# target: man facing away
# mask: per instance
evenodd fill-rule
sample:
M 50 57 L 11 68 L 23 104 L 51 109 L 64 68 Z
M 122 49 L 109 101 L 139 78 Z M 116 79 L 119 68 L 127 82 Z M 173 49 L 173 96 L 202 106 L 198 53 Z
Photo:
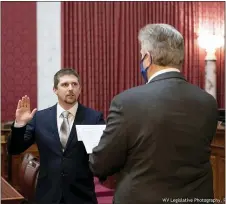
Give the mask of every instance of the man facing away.
M 40 157 L 40 169 L 36 189 L 36 203 L 41 204 L 56 204 L 60 203 L 65 204 L 97 204 L 97 201 L 94 189 L 93 175 L 89 168 L 88 161 L 88 155 L 82 142 L 77 140 L 76 125 L 83 124 L 91 125 L 98 124 L 104 124 L 103 114 L 84 106 L 77 101 L 81 91 L 80 79 L 76 71 L 72 69 L 62 69 L 54 75 L 54 91 L 58 98 L 58 103 L 50 108 L 36 112 L 35 108 L 31 113 L 30 106 L 30 100 L 28 96 L 24 96 L 18 103 L 15 122 L 12 126 L 12 132 L 8 144 L 8 152 L 11 154 L 20 154 L 30 147 L 33 143 L 37 143 Z
M 180 72 L 184 58 L 184 43 L 182 35 L 172 26 L 165 24 L 149 24 L 140 30 L 139 37 L 142 58 L 141 63 L 141 72 L 147 84 L 140 86 L 128 90 L 114 97 L 111 103 L 106 128 L 97 147 L 93 148 L 93 152 L 90 156 L 90 166 L 95 175 L 103 179 L 118 172 L 118 178 L 114 198 L 114 204 L 158 204 L 163 203 L 163 199 L 187 198 L 191 199 L 198 198 L 213 198 L 213 185 L 212 170 L 210 162 L 210 145 L 217 128 L 217 104 L 215 99 L 203 90 L 198 87 L 187 82 Z

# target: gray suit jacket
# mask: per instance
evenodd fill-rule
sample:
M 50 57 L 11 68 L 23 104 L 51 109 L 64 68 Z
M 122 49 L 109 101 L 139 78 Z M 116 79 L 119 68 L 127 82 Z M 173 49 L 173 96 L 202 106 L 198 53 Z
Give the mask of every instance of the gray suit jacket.
M 106 127 L 98 146 L 93 149 L 93 153 L 90 156 L 90 166 L 94 174 L 101 178 L 106 177 L 115 173 L 120 173 L 115 192 L 114 201 L 115 204 L 154 204 L 163 203 L 162 199 L 167 198 L 172 200 L 178 198 L 191 199 L 197 203 L 194 199 L 213 198 L 213 191 L 212 170 L 210 162 L 210 145 L 216 130 L 217 122 L 217 104 L 215 99 L 210 95 L 198 87 L 187 82 L 181 74 L 176 72 L 170 72 L 154 77 L 149 84 L 144 85 L 130 89 L 116 96 L 112 101 Z

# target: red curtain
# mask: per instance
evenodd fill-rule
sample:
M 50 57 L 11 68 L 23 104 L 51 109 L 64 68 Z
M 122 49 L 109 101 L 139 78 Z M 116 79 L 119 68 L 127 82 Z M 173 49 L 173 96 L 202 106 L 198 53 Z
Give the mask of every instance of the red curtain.
M 200 16 L 199 12 L 204 10 L 207 16 L 209 9 L 222 13 L 215 15 L 215 20 L 219 19 L 222 27 L 224 12 L 224 2 L 216 2 L 212 7 L 206 2 L 62 2 L 62 67 L 72 67 L 78 71 L 81 77 L 83 89 L 80 100 L 84 104 L 88 106 L 103 111 L 107 115 L 110 102 L 115 95 L 126 89 L 139 85 L 143 83 L 139 70 L 140 50 L 137 37 L 140 28 L 149 23 L 166 23 L 175 26 L 183 35 L 185 39 L 185 59 L 183 71 L 188 81 L 203 88 L 204 82 L 205 51 L 200 49 L 197 44 L 197 30 L 201 21 L 206 16 Z M 219 107 L 224 107 L 224 50 L 222 49 L 217 52 L 217 77 L 218 81 L 217 86 Z

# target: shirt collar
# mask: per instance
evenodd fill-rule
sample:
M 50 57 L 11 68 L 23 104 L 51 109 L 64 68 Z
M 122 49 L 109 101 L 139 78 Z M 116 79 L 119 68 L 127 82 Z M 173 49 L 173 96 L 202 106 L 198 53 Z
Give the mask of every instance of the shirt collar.
M 71 116 L 72 114 L 74 118 L 75 117 L 78 107 L 78 102 L 76 102 L 76 103 L 73 107 L 68 110 L 67 111 L 70 112 Z M 59 103 L 57 103 L 57 118 L 59 118 L 61 116 L 62 112 L 66 111 L 67 110 L 65 110 L 61 107 Z
M 163 74 L 169 72 L 180 72 L 180 70 L 176 68 L 166 68 L 168 69 L 164 69 L 157 72 L 150 77 L 147 83 L 147 84 L 155 77 L 161 74 Z

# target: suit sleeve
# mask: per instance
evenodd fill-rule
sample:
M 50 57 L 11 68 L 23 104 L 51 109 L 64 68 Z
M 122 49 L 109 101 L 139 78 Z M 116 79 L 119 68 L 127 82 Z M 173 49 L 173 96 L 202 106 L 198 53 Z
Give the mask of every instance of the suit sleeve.
M 103 134 L 97 147 L 94 148 L 92 153 L 89 157 L 90 167 L 95 176 L 101 178 L 105 178 L 108 176 L 112 175 L 120 170 L 124 165 L 126 159 L 127 145 L 127 140 L 125 131 L 126 127 L 125 126 L 125 122 L 123 114 L 123 108 L 121 104 L 114 98 L 110 106 L 109 115 L 107 121 L 106 129 L 105 129 Z
M 10 134 L 8 139 L 7 146 L 8 153 L 13 155 L 22 153 L 23 152 L 26 150 L 34 143 L 35 139 L 35 119 L 36 113 L 35 115 L 31 121 L 25 126 L 20 128 L 14 127 L 14 122 L 12 125 L 11 130 L 11 134 Z
M 100 113 L 97 119 L 96 124 L 105 124 L 105 121 L 103 117 L 103 113 Z

